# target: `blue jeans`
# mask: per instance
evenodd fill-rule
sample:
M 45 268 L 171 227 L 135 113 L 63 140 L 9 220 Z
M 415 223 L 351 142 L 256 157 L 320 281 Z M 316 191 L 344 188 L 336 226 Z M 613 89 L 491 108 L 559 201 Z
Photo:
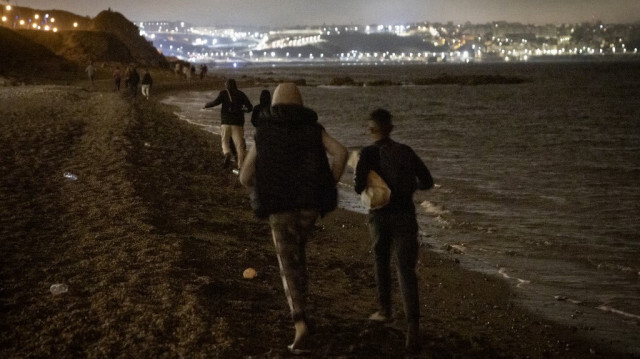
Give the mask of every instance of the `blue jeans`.
M 377 286 L 377 297 L 381 313 L 391 315 L 391 276 L 390 271 L 391 255 L 395 257 L 397 274 L 402 295 L 405 314 L 409 323 L 417 323 L 419 319 L 419 300 L 415 267 L 417 263 L 419 245 L 417 237 L 418 233 L 418 225 L 414 212 L 395 212 L 375 211 L 370 213 L 368 218 L 370 234 L 373 241 L 373 248 L 375 259 L 375 275 Z

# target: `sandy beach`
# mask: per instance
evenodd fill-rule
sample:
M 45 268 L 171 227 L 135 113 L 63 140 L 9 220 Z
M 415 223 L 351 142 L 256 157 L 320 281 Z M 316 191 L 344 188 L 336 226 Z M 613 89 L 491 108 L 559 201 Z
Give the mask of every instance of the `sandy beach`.
M 220 86 L 220 80 L 188 84 L 159 76 L 150 101 L 113 92 L 109 80 L 102 80 L 92 90 L 85 84 L 0 87 L 0 245 L 3 255 L 2 267 L 0 357 L 7 358 L 276 358 L 289 356 L 285 346 L 292 341 L 293 327 L 285 300 L 268 224 L 252 216 L 247 191 L 238 184 L 236 176 L 221 169 L 220 138 L 178 119 L 171 108 L 156 101 L 159 95 L 171 91 Z M 609 342 L 595 342 L 587 337 L 589 328 L 569 327 L 550 322 L 514 304 L 515 293 L 500 279 L 462 269 L 455 258 L 421 248 L 418 270 L 422 318 L 422 358 L 629 358 L 632 354 L 615 352 Z M 319 221 L 307 247 L 312 358 L 404 358 L 404 320 L 397 288 L 394 299 L 395 320 L 387 326 L 368 322 L 367 317 L 375 310 L 373 264 L 365 216 L 339 209 Z M 69 290 L 55 296 L 50 290 L 53 284 L 65 284 Z M 243 279 L 243 271 L 251 266 L 259 273 L 255 279 Z

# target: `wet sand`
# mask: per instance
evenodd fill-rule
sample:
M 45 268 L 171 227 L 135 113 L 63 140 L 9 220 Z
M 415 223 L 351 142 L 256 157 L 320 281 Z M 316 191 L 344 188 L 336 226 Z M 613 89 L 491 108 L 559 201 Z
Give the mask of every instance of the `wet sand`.
M 0 178 L 0 248 L 3 254 L 1 299 L 2 309 L 0 356 L 7 358 L 34 357 L 100 357 L 275 358 L 289 356 L 286 347 L 294 337 L 267 223 L 252 216 L 246 191 L 238 184 L 236 175 L 222 171 L 218 137 L 178 119 L 169 106 L 112 92 L 106 79 L 89 91 L 86 86 L 29 86 L 0 88 Z M 547 321 L 513 303 L 517 295 L 500 279 L 462 269 L 455 257 L 421 248 L 418 270 L 420 289 L 423 351 L 418 358 L 594 358 L 634 357 L 628 353 L 617 353 L 606 343 L 586 339 L 589 328 L 570 327 Z M 397 286 L 394 298 L 394 322 L 380 326 L 365 320 L 375 310 L 373 262 L 364 215 L 338 210 L 319 221 L 308 246 L 310 339 L 311 357 L 350 358 L 404 358 L 404 321 Z M 214 79 L 208 84 L 165 84 L 152 89 L 152 97 L 162 91 L 220 85 Z M 49 287 L 59 282 L 68 285 L 68 292 L 53 296 Z M 258 276 L 250 281 L 241 275 L 248 266 L 256 269 Z

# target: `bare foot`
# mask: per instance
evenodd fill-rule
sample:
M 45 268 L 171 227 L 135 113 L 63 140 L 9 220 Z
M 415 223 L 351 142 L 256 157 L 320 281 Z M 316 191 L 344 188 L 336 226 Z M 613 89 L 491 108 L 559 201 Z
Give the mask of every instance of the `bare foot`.
M 294 323 L 295 331 L 295 335 L 294 342 L 288 346 L 289 351 L 295 354 L 302 354 L 309 353 L 309 350 L 302 349 L 307 336 L 308 336 L 308 328 L 305 321 L 298 321 Z

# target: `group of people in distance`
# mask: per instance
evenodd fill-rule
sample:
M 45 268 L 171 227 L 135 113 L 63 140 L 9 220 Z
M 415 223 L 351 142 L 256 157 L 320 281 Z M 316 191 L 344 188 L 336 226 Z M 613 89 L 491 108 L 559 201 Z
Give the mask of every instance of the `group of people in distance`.
M 125 89 L 129 90 L 132 97 L 136 97 L 138 90 L 138 85 L 140 84 L 140 90 L 143 96 L 148 100 L 150 96 L 150 90 L 153 83 L 153 78 L 152 78 L 148 68 L 146 68 L 141 79 L 139 74 L 135 65 L 131 65 L 127 66 L 124 76 L 119 66 L 116 66 L 112 74 L 113 83 L 115 91 L 120 91 L 123 77 L 124 77 L 124 83 Z M 93 64 L 93 62 L 89 62 L 88 66 L 84 69 L 88 76 L 91 86 L 93 89 L 95 76 L 97 70 Z
M 295 328 L 294 341 L 287 347 L 293 354 L 303 354 L 309 351 L 305 341 L 309 333 L 306 309 L 307 276 L 305 246 L 316 220 L 337 207 L 337 184 L 343 174 L 349 151 L 319 124 L 317 112 L 304 106 L 300 91 L 294 83 L 281 83 L 275 88 L 272 99 L 268 90 L 262 91 L 260 104 L 254 107 L 233 80 L 227 80 L 225 87 L 214 100 L 205 104 L 204 109 L 221 105 L 222 148 L 225 167 L 233 160 L 231 138 L 236 148 L 240 182 L 251 190 L 251 205 L 257 217 L 267 219 L 271 228 L 285 293 Z M 386 206 L 369 210 L 368 221 L 375 260 L 375 276 L 377 287 L 378 310 L 368 318 L 374 321 L 386 322 L 392 318 L 390 259 L 395 256 L 397 270 L 407 324 L 406 339 L 406 350 L 412 353 L 419 352 L 419 296 L 415 269 L 418 256 L 418 231 L 413 194 L 418 189 L 427 190 L 433 187 L 433 179 L 425 164 L 409 146 L 395 142 L 390 136 L 393 128 L 391 114 L 385 109 L 376 109 L 368 116 L 367 125 L 373 143 L 362 149 L 355 170 L 355 192 L 360 193 L 367 188 L 367 175 L 374 170 L 385 181 L 392 194 Z M 251 122 L 255 127 L 255 145 L 246 153 L 243 128 L 245 113 L 252 112 Z

